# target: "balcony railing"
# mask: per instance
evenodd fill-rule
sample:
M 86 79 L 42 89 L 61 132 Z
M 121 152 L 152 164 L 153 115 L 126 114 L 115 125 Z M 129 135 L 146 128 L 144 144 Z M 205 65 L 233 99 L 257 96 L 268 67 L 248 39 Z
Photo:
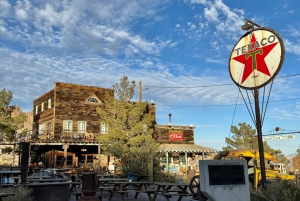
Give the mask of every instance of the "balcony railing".
M 60 133 L 53 134 L 53 132 L 47 131 L 42 131 L 38 132 L 31 132 L 29 133 L 25 136 L 18 140 L 18 142 L 27 141 L 46 140 L 63 141 L 67 140 L 74 141 L 95 141 L 99 140 L 97 138 L 102 134 L 98 133 L 78 132 L 65 131 Z

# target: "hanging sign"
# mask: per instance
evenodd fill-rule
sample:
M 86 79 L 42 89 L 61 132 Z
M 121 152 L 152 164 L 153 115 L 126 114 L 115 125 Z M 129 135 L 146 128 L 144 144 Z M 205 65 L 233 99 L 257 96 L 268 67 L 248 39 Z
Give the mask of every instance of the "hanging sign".
M 169 140 L 174 140 L 179 141 L 183 140 L 184 137 L 183 132 L 184 131 L 169 131 Z
M 234 47 L 231 53 L 229 61 L 229 69 L 230 75 L 233 81 L 239 86 L 245 89 L 250 89 L 259 88 L 264 86 L 270 82 L 277 75 L 280 70 L 283 63 L 285 54 L 284 49 L 284 44 L 279 34 L 272 29 L 264 27 L 259 27 L 247 33 L 243 36 L 239 40 Z
M 296 138 L 294 134 L 290 135 L 278 136 L 275 136 L 263 137 L 263 141 L 270 140 L 278 140 L 291 139 Z

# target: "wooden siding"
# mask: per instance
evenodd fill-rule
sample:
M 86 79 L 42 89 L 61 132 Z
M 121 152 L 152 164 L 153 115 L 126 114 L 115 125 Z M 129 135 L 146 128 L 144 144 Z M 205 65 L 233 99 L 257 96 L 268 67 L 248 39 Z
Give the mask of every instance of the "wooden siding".
M 156 124 L 155 129 L 153 136 L 157 141 L 158 142 L 164 144 L 194 144 L 194 127 L 191 128 L 187 126 L 177 126 L 161 125 L 157 125 Z M 169 131 L 173 131 L 175 130 L 179 130 L 183 132 L 183 140 L 170 140 L 169 135 Z

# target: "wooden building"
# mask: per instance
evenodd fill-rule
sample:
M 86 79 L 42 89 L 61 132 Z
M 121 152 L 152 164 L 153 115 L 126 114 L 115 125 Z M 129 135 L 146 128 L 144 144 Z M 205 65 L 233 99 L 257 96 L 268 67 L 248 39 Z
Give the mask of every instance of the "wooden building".
M 166 125 L 155 125 L 155 131 L 153 136 L 161 145 L 160 149 L 165 155 L 161 159 L 161 165 L 164 166 L 166 171 L 181 172 L 186 173 L 191 170 L 199 171 L 198 164 L 198 160 L 206 160 L 213 159 L 218 152 L 218 150 L 194 144 L 194 133 L 195 127 L 191 125 L 187 126 L 177 125 L 173 125 L 171 119 L 172 114 L 169 114 L 169 123 Z
M 101 154 L 101 145 L 96 138 L 101 135 L 106 134 L 108 130 L 105 123 L 101 122 L 99 116 L 96 111 L 97 107 L 102 105 L 107 95 L 114 96 L 113 89 L 100 88 L 100 87 L 58 82 L 55 82 L 53 89 L 39 97 L 33 101 L 33 122 L 32 131 L 33 135 L 29 140 L 31 147 L 31 162 L 38 162 L 43 160 L 47 167 L 61 167 L 60 158 L 68 158 L 64 162 L 64 167 L 74 167 L 91 163 L 95 166 L 112 166 L 113 158 L 105 155 Z M 162 125 L 156 124 L 153 136 L 161 145 L 161 151 L 165 153 L 166 157 L 161 157 L 161 164 L 165 166 L 167 170 L 172 169 L 180 170 L 184 172 L 197 166 L 197 161 L 200 157 L 203 159 L 219 151 L 210 148 L 199 146 L 194 144 L 194 126 L 171 125 L 171 115 L 169 115 L 170 120 L 168 125 Z M 156 116 L 156 105 L 150 102 L 146 111 Z
M 58 152 L 54 152 L 50 150 L 63 151 L 63 156 L 68 157 L 69 153 L 74 153 L 73 161 L 69 163 L 65 162 L 65 166 L 76 166 L 81 161 L 85 159 L 84 154 L 100 154 L 100 145 L 97 139 L 99 135 L 107 133 L 107 128 L 105 124 L 101 122 L 99 116 L 96 111 L 97 107 L 102 105 L 106 95 L 114 96 L 114 90 L 92 86 L 87 86 L 76 84 L 57 82 L 55 82 L 53 89 L 33 101 L 33 136 L 31 139 L 31 161 L 37 161 L 41 153 L 52 153 L 51 158 L 56 158 Z M 58 163 L 48 162 L 48 165 L 52 167 L 56 167 Z

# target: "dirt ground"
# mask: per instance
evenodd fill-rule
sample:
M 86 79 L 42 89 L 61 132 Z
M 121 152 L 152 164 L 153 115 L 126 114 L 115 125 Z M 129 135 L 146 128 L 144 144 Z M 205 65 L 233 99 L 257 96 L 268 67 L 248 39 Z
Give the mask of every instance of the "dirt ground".
M 134 199 L 134 193 L 129 193 L 127 198 L 124 199 L 127 201 L 149 201 L 147 194 L 143 193 L 139 194 L 137 199 Z M 117 194 L 116 194 L 112 197 L 111 201 L 121 201 L 121 195 Z M 108 193 L 104 193 L 103 196 L 102 201 L 108 201 L 109 195 Z M 166 201 L 166 199 L 162 196 L 157 196 L 156 201 Z M 182 201 L 191 201 L 193 200 L 192 197 L 184 197 L 183 196 Z M 72 196 L 71 196 L 69 201 L 76 201 L 76 197 L 74 195 Z M 171 201 L 176 201 L 178 200 L 178 196 L 168 199 Z

